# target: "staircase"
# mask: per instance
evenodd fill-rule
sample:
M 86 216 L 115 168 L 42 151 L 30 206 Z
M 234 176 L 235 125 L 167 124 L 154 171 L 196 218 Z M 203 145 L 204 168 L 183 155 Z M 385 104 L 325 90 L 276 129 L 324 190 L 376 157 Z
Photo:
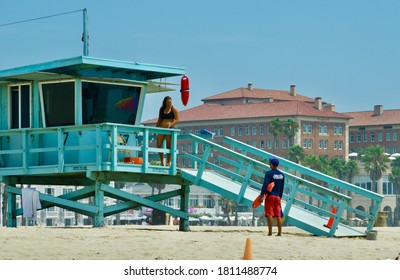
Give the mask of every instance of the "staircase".
M 342 237 L 357 236 L 365 236 L 366 233 L 346 225 L 348 214 L 353 213 L 368 220 L 367 231 L 371 230 L 377 217 L 379 207 L 382 201 L 383 196 L 329 176 L 279 157 L 280 163 L 279 169 L 284 173 L 286 178 L 284 194 L 282 198 L 282 207 L 286 223 L 304 230 L 318 236 Z M 186 140 L 191 152 L 179 155 L 189 160 L 191 168 L 183 168 L 179 170 L 182 178 L 196 185 L 201 186 L 241 204 L 251 207 L 253 201 L 260 192 L 265 172 L 269 169 L 269 165 L 261 161 L 275 155 L 228 137 L 223 137 L 220 145 L 205 138 L 190 134 L 190 135 L 179 136 L 180 140 Z M 353 194 L 362 196 L 371 201 L 374 206 L 371 214 L 353 207 L 351 202 Z M 326 227 L 328 220 L 331 227 Z M 263 210 L 260 206 L 257 210 Z M 336 208 L 336 212 L 332 208 Z

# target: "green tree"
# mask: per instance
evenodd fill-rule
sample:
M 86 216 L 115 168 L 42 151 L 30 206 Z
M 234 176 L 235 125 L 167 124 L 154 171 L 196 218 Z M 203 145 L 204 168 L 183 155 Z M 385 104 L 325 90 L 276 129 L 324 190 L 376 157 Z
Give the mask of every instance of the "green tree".
M 378 188 L 377 183 L 381 179 L 383 174 L 388 168 L 388 164 L 390 161 L 384 152 L 384 148 L 379 146 L 370 146 L 365 150 L 365 154 L 361 158 L 361 160 L 364 165 L 365 171 L 368 172 L 371 179 L 375 185 L 373 191 L 377 192 Z
M 271 132 L 273 135 L 273 144 L 272 148 L 274 155 L 275 153 L 275 143 L 279 134 L 281 134 L 284 130 L 284 126 L 280 119 L 276 118 L 277 119 L 273 119 L 270 124 L 271 126 Z
M 354 177 L 358 175 L 360 171 L 358 166 L 357 161 L 353 160 L 350 160 L 346 162 L 346 166 L 348 179 L 347 179 L 349 183 L 355 184 L 354 183 Z
M 400 218 L 400 157 L 398 157 L 392 162 L 391 166 L 392 166 L 391 172 L 389 176 L 389 181 L 395 186 L 396 198 L 396 204 L 394 212 L 394 218 L 395 224 L 396 226 L 399 222 Z
M 231 224 L 230 213 L 234 210 L 235 206 L 235 202 L 225 197 L 221 197 L 220 203 L 222 212 L 223 212 L 224 216 L 226 216 L 228 225 L 230 226 Z
M 293 147 L 294 139 L 294 137 L 296 134 L 298 130 L 299 126 L 299 124 L 291 119 L 288 119 L 283 125 L 283 134 L 286 135 L 289 141 L 288 147 L 290 148 L 291 147 L 290 144 L 290 142 Z
M 289 150 L 288 158 L 292 161 L 299 164 L 304 160 L 305 156 L 305 152 L 303 148 L 304 147 L 302 147 L 298 145 L 293 145 Z
M 346 163 L 344 160 L 336 158 L 332 158 L 329 163 L 330 167 L 334 170 L 336 177 L 341 180 L 345 180 L 345 178 L 347 174 L 347 170 Z

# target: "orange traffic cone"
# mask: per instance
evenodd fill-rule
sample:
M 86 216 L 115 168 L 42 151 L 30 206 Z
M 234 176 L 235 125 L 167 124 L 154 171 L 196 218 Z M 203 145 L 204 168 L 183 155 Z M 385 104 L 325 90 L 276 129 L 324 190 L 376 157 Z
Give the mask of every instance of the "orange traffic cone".
M 330 217 L 327 224 L 325 225 L 324 226 L 328 228 L 331 228 L 333 223 L 334 219 L 333 217 Z M 336 207 L 333 207 L 332 212 L 332 214 L 336 214 Z
M 248 238 L 247 237 L 246 242 L 244 253 L 243 260 L 253 260 L 252 249 L 251 240 L 252 239 Z

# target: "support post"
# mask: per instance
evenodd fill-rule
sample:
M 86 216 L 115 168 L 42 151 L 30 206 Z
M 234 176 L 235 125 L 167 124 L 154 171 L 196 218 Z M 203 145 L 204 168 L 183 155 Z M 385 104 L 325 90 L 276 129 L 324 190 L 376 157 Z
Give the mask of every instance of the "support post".
M 190 187 L 187 185 L 181 185 L 181 201 L 180 210 L 183 212 L 188 213 L 189 203 L 189 199 Z M 185 231 L 185 232 L 189 231 L 189 215 L 187 219 L 180 218 L 179 223 L 179 231 Z
M 102 183 L 100 181 L 96 181 L 95 185 L 94 202 L 95 205 L 98 209 L 97 213 L 94 216 L 94 227 L 104 227 L 104 192 L 101 188 Z
M 7 196 L 7 226 L 10 227 L 17 227 L 16 204 L 16 194 L 12 193 L 13 192 L 8 192 L 8 187 L 6 188 Z

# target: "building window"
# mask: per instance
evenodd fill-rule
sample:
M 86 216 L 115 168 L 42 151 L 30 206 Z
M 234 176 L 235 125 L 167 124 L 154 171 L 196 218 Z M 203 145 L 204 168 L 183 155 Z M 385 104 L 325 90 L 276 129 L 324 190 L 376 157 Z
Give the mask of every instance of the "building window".
M 339 150 L 342 150 L 343 148 L 343 142 L 341 139 L 339 142 Z
M 250 135 L 250 129 L 249 125 L 246 125 L 245 128 L 245 133 L 246 135 Z
M 189 198 L 189 205 L 193 207 L 197 207 L 199 205 L 198 202 L 199 198 L 198 200 L 198 195 L 190 195 Z
M 307 124 L 303 124 L 303 133 L 306 134 L 307 132 Z
M 338 140 L 335 140 L 334 143 L 334 150 L 337 150 L 338 148 Z
M 232 137 L 235 136 L 235 127 L 233 126 L 231 126 L 230 130 L 230 134 Z
M 307 141 L 307 139 L 303 139 L 303 148 L 307 148 L 308 139 Z
M 343 126 L 339 124 L 335 124 L 334 127 L 334 135 L 342 135 L 343 131 Z
M 379 132 L 378 135 L 378 141 L 381 142 L 383 141 L 383 136 L 382 132 Z
M 255 125 L 253 125 L 252 130 L 252 135 L 257 135 L 257 126 Z
M 260 135 L 264 135 L 264 124 L 261 124 L 260 127 Z
M 354 141 L 354 134 L 352 133 L 350 133 L 350 143 L 353 143 Z
M 279 149 L 279 141 L 277 138 L 274 143 L 274 147 L 275 149 Z
M 183 127 L 180 131 L 180 134 L 184 135 L 185 133 L 186 135 L 186 131 Z
M 386 141 L 391 141 L 391 133 L 390 132 L 386 132 Z
M 395 131 L 393 131 L 392 135 L 392 139 L 393 141 L 397 141 L 397 132 Z
M 323 140 L 319 140 L 319 141 L 318 145 L 319 143 L 318 147 L 319 149 L 323 149 Z
M 262 139 L 260 142 L 260 149 L 264 149 L 264 142 Z
M 364 132 L 363 135 L 363 142 L 367 142 L 367 133 Z
M 252 141 L 252 145 L 253 147 L 257 147 L 257 141 Z
M 55 192 L 55 189 L 51 187 L 48 187 L 44 188 L 44 193 L 47 195 L 54 196 Z
M 324 149 L 327 150 L 328 148 L 328 140 L 324 140 Z
M 285 139 L 283 139 L 282 142 L 282 149 L 286 149 L 287 147 L 287 143 Z
M 206 208 L 213 208 L 215 206 L 214 201 L 210 195 L 206 196 L 203 196 L 203 206 Z
M 30 85 L 16 85 L 10 87 L 10 129 L 29 128 L 30 126 Z
M 240 124 L 238 127 L 238 136 L 242 136 L 242 127 Z
M 307 132 L 308 134 L 312 134 L 312 124 L 308 124 L 307 128 Z
M 357 133 L 357 142 L 360 143 L 361 141 L 361 133 Z
M 312 149 L 312 145 L 313 141 L 314 140 L 310 139 L 308 141 L 308 149 Z
M 99 83 L 82 81 L 82 124 L 107 123 L 118 123 L 135 125 L 139 125 L 140 120 L 137 115 L 139 101 L 142 87 L 110 83 Z M 42 84 L 43 96 L 46 114 L 51 114 L 46 119 L 46 126 L 56 126 L 74 124 L 74 105 L 75 102 L 74 93 L 75 82 L 52 83 Z M 58 114 L 61 110 L 64 114 Z
M 272 149 L 272 142 L 273 141 L 269 140 L 267 142 L 267 149 Z
M 319 127 L 319 134 L 322 135 L 327 135 L 328 133 L 328 129 L 327 125 L 324 125 L 320 124 Z
M 195 134 L 198 135 L 199 133 L 199 129 L 197 127 L 195 130 Z
M 183 154 L 186 150 L 186 148 L 185 144 L 182 143 L 181 146 L 181 151 Z
M 63 188 L 63 194 L 65 194 L 73 192 L 73 188 L 70 188 L 66 187 L 68 188 Z
M 375 132 L 371 132 L 370 135 L 370 140 L 371 142 L 375 142 Z
M 271 131 L 272 129 L 270 125 L 267 125 L 267 134 L 271 134 Z

